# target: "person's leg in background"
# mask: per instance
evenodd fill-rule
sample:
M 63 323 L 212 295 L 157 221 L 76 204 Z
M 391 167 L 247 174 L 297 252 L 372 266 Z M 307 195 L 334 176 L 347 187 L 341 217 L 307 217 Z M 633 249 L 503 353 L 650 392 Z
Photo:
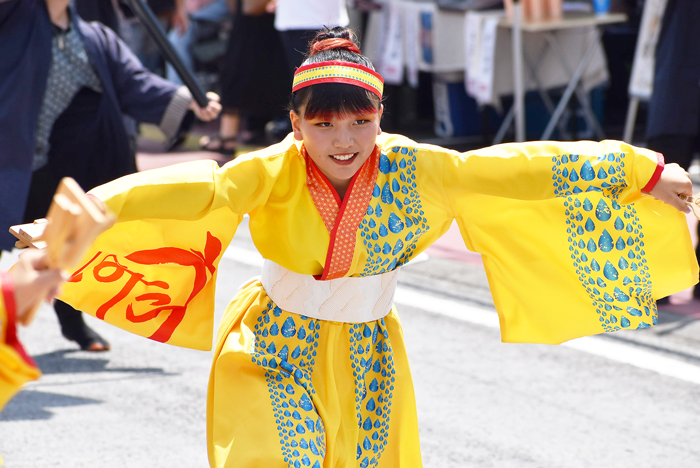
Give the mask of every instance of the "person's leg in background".
M 221 101 L 223 108 L 220 118 L 219 130 L 217 134 L 213 136 L 205 135 L 199 140 L 200 148 L 207 151 L 217 152 L 231 158 L 235 157 L 241 126 L 241 116 L 233 98 L 241 90 L 235 85 L 228 83 L 241 65 L 242 67 L 240 50 L 243 46 L 241 35 L 245 19 L 241 12 L 241 8 L 237 8 L 235 15 L 231 17 L 231 11 L 226 0 L 216 0 L 204 13 L 207 19 L 223 13 L 223 8 L 226 7 L 226 18 L 232 17 L 233 21 L 233 26 L 227 42 L 225 55 L 223 60 L 219 78 Z
M 240 114 L 237 110 L 224 107 L 220 118 L 219 133 L 215 136 L 204 135 L 200 140 L 200 147 L 205 150 L 217 152 L 225 156 L 234 157 L 237 147 L 241 121 Z
M 110 349 L 109 343 L 86 324 L 82 312 L 57 299 L 54 303 L 54 307 L 60 326 L 62 335 L 68 340 L 76 342 L 82 350 L 93 351 L 105 351 Z M 49 164 L 35 171 L 32 176 L 23 223 L 30 223 L 37 219 L 45 217 L 60 179 L 52 169 Z
M 278 31 L 287 61 L 289 80 L 289 88 L 291 88 L 294 72 L 302 63 L 306 57 L 309 42 L 316 34 L 317 30 L 288 30 L 284 31 Z M 291 124 L 287 115 L 281 115 L 265 125 L 265 133 L 268 144 L 276 143 L 284 139 L 291 130 Z
M 57 300 L 54 303 L 54 307 L 61 329 L 62 335 L 68 340 L 76 342 L 82 350 L 93 351 L 105 351 L 110 349 L 109 343 L 85 323 L 83 313 L 64 302 Z

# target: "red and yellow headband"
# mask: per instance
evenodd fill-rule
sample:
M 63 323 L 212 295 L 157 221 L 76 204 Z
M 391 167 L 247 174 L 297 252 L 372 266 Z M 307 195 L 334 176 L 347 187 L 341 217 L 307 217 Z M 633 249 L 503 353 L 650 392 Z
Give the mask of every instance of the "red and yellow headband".
M 292 92 L 315 84 L 326 83 L 343 83 L 358 86 L 370 91 L 379 97 L 382 98 L 384 80 L 378 73 L 371 69 L 362 65 L 341 61 L 325 61 L 303 66 L 297 69 L 294 75 L 293 87 Z

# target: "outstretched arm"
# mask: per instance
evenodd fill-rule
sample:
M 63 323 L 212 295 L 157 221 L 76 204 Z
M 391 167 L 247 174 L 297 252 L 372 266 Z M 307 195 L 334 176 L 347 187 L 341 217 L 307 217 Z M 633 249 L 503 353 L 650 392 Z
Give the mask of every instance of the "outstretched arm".
M 178 134 L 188 110 L 192 110 L 199 119 L 206 121 L 216 118 L 221 110 L 218 96 L 213 93 L 208 93 L 209 104 L 203 109 L 195 104 L 189 91 L 185 86 L 175 85 L 145 69 L 138 59 L 121 40 L 109 28 L 100 28 L 100 36 L 106 55 L 122 112 L 141 122 L 157 124 L 169 139 Z
M 641 199 L 643 192 L 650 193 L 664 175 L 660 187 L 653 193 L 661 193 L 664 201 L 671 202 L 670 191 L 677 187 L 678 177 L 685 177 L 674 168 L 664 171 L 663 158 L 658 153 L 621 142 L 611 140 L 599 142 L 530 142 L 518 144 L 503 144 L 465 153 L 446 154 L 445 163 L 445 187 L 449 197 L 451 190 L 455 195 L 472 193 L 524 200 L 542 200 L 561 197 L 567 197 L 594 191 L 599 192 L 619 203 L 629 203 Z

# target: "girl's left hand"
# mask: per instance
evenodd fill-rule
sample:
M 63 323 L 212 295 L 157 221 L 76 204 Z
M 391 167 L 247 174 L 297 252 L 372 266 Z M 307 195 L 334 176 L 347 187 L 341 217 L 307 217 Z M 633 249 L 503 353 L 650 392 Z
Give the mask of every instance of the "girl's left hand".
M 68 279 L 69 274 L 60 270 L 47 268 L 47 260 L 45 251 L 33 248 L 29 248 L 19 256 L 18 262 L 8 271 L 14 286 L 17 317 L 21 319 L 36 302 L 44 298 L 49 301 L 55 297 L 61 284 Z
M 654 187 L 648 194 L 670 205 L 682 212 L 687 213 L 691 211 L 686 202 L 679 198 L 679 194 L 693 197 L 693 186 L 688 173 L 681 167 L 677 164 L 674 163 L 665 165 L 660 178 Z
M 193 100 L 190 104 L 189 109 L 193 111 L 198 119 L 205 121 L 210 121 L 214 119 L 218 116 L 222 109 L 219 96 L 215 93 L 209 91 L 206 95 L 209 100 L 208 104 L 206 108 L 202 108 Z

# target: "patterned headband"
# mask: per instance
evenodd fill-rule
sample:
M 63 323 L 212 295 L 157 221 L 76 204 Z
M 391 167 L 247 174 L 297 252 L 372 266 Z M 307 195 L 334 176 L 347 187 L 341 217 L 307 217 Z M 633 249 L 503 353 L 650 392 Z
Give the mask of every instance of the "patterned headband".
M 384 80 L 378 73 L 362 65 L 341 61 L 325 61 L 303 66 L 297 69 L 294 75 L 293 87 L 292 92 L 315 84 L 326 83 L 340 83 L 349 84 L 361 87 L 372 92 L 381 98 L 382 97 Z

